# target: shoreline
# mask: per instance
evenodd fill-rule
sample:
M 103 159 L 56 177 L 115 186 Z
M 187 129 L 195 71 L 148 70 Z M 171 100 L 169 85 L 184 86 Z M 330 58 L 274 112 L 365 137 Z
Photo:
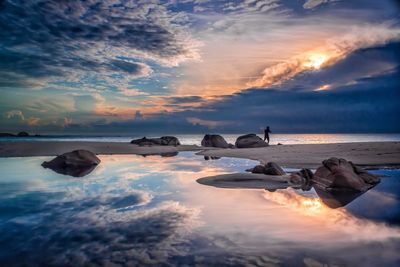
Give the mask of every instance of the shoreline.
M 192 151 L 199 155 L 214 157 L 227 157 L 248 159 L 255 160 L 265 163 L 272 161 L 286 168 L 315 168 L 321 165 L 321 162 L 327 158 L 334 157 L 344 158 L 360 166 L 376 168 L 385 167 L 400 168 L 400 142 L 371 142 L 349 143 L 313 144 L 283 145 L 273 145 L 261 148 L 223 149 L 208 147 L 203 147 L 195 145 L 165 146 L 153 146 L 147 147 L 134 145 L 129 143 L 117 142 L 96 142 L 74 141 L 43 141 L 39 142 L 31 141 L 10 142 L 4 141 L 0 143 L 0 158 L 10 157 L 54 156 L 77 149 L 85 149 L 99 155 L 122 154 L 151 155 L 158 155 L 168 153 L 175 153 L 185 151 Z

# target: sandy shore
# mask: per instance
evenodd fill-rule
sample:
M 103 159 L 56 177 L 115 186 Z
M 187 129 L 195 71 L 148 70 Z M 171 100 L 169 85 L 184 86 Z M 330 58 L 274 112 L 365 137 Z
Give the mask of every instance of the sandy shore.
M 235 149 L 223 149 L 203 151 L 196 154 L 219 157 L 227 157 L 244 158 L 258 160 L 265 163 L 271 161 L 275 162 L 284 167 L 309 168 L 315 168 L 321 165 L 322 160 L 332 157 L 337 157 L 344 158 L 358 165 L 369 167 L 400 167 L 400 142 L 370 142 L 366 143 L 352 143 L 320 144 L 290 145 L 271 146 L 263 148 Z
M 133 154 L 146 155 L 172 153 L 182 151 L 198 151 L 204 149 L 195 145 L 183 145 L 175 147 L 173 146 L 162 146 L 142 147 L 128 143 L 118 142 L 93 142 L 65 141 L 19 141 L 17 142 L 0 142 L 0 157 L 17 157 L 40 156 L 54 156 L 77 149 L 83 149 L 91 151 L 96 154 Z
M 263 162 L 273 161 L 284 167 L 313 168 L 318 167 L 321 163 L 321 161 L 330 157 L 341 157 L 354 162 L 359 165 L 370 167 L 400 167 L 400 142 L 380 142 L 358 143 L 320 144 L 290 145 L 271 146 L 263 148 L 237 149 L 209 149 L 202 151 L 204 147 L 193 145 L 183 145 L 175 147 L 167 146 L 163 146 L 141 147 L 127 143 L 117 142 L 71 142 L 41 141 L 39 142 L 20 141 L 16 142 L 0 142 L 0 157 L 52 156 L 57 155 L 77 149 L 84 149 L 89 150 L 97 154 L 133 154 L 146 155 L 166 153 L 175 153 L 181 151 L 201 151 L 197 154 L 218 157 L 229 157 L 253 159 Z

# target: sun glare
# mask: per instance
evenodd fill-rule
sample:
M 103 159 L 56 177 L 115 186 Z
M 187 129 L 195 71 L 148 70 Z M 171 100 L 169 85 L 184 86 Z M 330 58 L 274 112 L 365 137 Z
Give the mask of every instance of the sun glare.
M 312 54 L 306 61 L 303 65 L 308 68 L 311 68 L 317 70 L 321 68 L 326 62 L 328 60 L 328 56 L 323 54 Z

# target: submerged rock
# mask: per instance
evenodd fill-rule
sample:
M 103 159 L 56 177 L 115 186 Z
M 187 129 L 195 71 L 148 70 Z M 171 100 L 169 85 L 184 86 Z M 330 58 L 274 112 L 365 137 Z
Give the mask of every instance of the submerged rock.
M 232 145 L 227 143 L 225 139 L 220 135 L 212 134 L 206 134 L 201 142 L 201 146 L 208 147 L 229 148 L 234 146 Z
M 180 143 L 179 139 L 173 136 L 163 136 L 160 138 L 148 138 L 144 137 L 140 139 L 136 139 L 131 141 L 131 142 L 129 143 L 134 144 L 141 146 L 150 146 L 154 145 L 169 146 L 176 146 L 180 145 Z
M 42 163 L 42 167 L 51 169 L 56 172 L 61 174 L 68 175 L 76 177 L 82 177 L 88 174 L 100 163 L 100 159 L 93 153 L 89 151 L 85 150 L 77 150 L 65 153 L 61 155 L 56 157 L 50 161 L 46 161 Z
M 238 148 L 251 148 L 264 147 L 268 146 L 268 144 L 255 134 L 246 134 L 248 135 L 239 136 L 236 141 L 234 145 Z
M 340 159 L 333 157 L 329 159 L 322 162 L 323 166 L 319 167 L 316 171 L 313 177 L 313 184 L 318 187 L 325 190 L 351 190 L 355 191 L 364 192 L 371 188 L 381 181 L 378 176 L 371 174 L 364 170 L 359 167 L 355 166 L 352 162 L 344 159 Z

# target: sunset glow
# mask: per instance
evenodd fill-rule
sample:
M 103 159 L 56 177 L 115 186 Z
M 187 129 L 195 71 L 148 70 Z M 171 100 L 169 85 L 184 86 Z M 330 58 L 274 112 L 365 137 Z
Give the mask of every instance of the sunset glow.
M 315 69 L 313 70 L 318 70 L 326 63 L 329 58 L 327 55 L 323 54 L 312 54 L 308 59 L 303 65 L 308 68 Z

